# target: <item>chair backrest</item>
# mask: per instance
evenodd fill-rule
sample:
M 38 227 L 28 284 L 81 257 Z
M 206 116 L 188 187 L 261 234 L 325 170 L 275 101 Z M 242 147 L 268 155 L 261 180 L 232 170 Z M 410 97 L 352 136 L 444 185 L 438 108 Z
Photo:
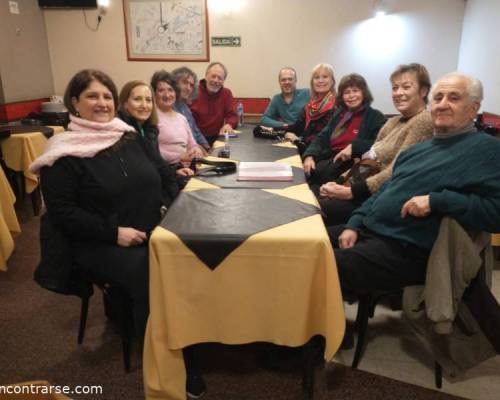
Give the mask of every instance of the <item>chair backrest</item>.
M 270 102 L 270 98 L 240 98 L 233 98 L 233 107 L 236 107 L 237 104 L 241 102 L 243 105 L 244 114 L 263 114 L 267 107 Z
M 69 239 L 63 233 L 52 221 L 47 212 L 41 216 L 40 227 L 40 236 L 41 260 L 34 273 L 34 279 L 41 287 L 61 294 L 72 295 L 76 295 L 80 297 L 90 297 L 93 292 L 92 284 L 80 277 L 77 270 L 74 266 Z

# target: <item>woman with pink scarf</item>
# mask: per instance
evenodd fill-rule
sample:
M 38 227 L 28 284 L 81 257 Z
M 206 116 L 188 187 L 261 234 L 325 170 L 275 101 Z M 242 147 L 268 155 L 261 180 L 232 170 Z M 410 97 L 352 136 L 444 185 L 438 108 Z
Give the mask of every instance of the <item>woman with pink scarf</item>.
M 95 280 L 114 283 L 129 293 L 132 299 L 135 327 L 139 338 L 143 336 L 148 315 L 148 236 L 160 219 L 160 208 L 169 205 L 178 192 L 174 171 L 149 149 L 141 135 L 131 126 L 114 117 L 118 100 L 116 87 L 108 75 L 96 70 L 83 70 L 76 74 L 67 86 L 64 102 L 70 113 L 69 130 L 50 139 L 44 153 L 31 165 L 31 170 L 40 174 L 42 191 L 52 225 L 69 238 L 74 266 Z

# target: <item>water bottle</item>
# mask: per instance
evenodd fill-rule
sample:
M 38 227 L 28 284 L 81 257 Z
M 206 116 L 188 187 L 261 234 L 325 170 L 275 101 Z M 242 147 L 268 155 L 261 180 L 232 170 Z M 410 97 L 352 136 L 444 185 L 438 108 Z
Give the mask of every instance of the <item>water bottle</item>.
M 218 155 L 220 157 L 225 158 L 229 158 L 230 156 L 230 151 L 229 134 L 230 133 L 226 132 L 224 134 L 224 145 L 222 149 L 220 151 Z
M 243 121 L 243 115 L 244 111 L 243 104 L 242 102 L 238 102 L 236 109 L 236 111 L 238 116 L 239 126 L 242 126 L 244 122 Z

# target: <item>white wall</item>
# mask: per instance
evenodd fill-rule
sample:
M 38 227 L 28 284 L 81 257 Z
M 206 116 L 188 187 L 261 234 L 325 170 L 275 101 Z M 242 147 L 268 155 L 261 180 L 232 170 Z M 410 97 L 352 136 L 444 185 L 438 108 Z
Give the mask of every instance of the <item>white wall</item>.
M 227 15 L 216 13 L 213 7 L 209 8 L 210 36 L 236 35 L 242 38 L 242 48 L 210 48 L 211 60 L 223 61 L 230 71 L 226 86 L 232 89 L 235 96 L 252 97 L 269 97 L 278 91 L 277 72 L 282 65 L 292 65 L 298 70 L 300 86 L 308 86 L 310 71 L 318 62 L 328 62 L 333 65 L 338 81 L 345 73 L 358 72 L 366 76 L 375 98 L 375 106 L 385 112 L 394 112 L 390 95 L 389 75 L 398 64 L 416 61 L 427 65 L 433 79 L 457 68 L 458 54 L 465 6 L 463 0 L 384 0 L 393 12 L 384 20 L 373 22 L 372 15 L 373 0 L 239 0 L 242 8 Z M 70 78 L 77 70 L 87 67 L 103 69 L 110 74 L 119 86 L 132 79 L 148 79 L 155 70 L 162 68 L 169 70 L 185 63 L 202 76 L 207 63 L 146 62 L 127 61 L 122 0 L 110 0 L 111 6 L 97 33 L 86 29 L 81 11 L 55 10 L 44 11 L 56 92 L 61 94 Z M 95 24 L 96 12 L 92 10 L 88 13 L 90 24 Z M 374 24 L 383 28 L 382 34 L 375 28 Z
M 498 27 L 500 14 L 500 1 L 496 0 L 467 0 L 458 66 L 458 70 L 472 75 L 480 79 L 484 86 L 484 100 L 482 106 L 482 110 L 500 114 L 500 35 L 498 31 Z

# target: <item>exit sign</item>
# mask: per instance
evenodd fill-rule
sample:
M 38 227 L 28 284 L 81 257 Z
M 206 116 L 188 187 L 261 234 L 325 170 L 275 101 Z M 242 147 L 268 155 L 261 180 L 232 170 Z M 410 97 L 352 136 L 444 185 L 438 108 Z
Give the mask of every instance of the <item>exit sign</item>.
M 235 47 L 241 47 L 241 37 L 239 36 L 224 36 L 222 37 L 211 37 L 211 42 L 212 46 L 216 46 Z

